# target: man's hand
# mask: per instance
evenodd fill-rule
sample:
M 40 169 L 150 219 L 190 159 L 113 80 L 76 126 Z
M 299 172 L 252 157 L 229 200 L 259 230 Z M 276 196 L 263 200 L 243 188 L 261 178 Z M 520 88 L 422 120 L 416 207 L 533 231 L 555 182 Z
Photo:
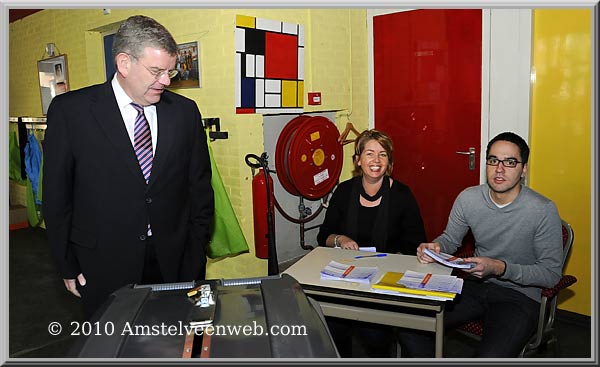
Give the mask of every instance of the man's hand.
M 421 243 L 417 249 L 417 258 L 420 263 L 424 264 L 431 263 L 435 262 L 435 260 L 423 252 L 426 248 L 437 253 L 440 253 L 441 248 L 439 243 L 435 242 L 437 243 Z
M 462 269 L 462 270 L 475 276 L 481 278 L 485 277 L 489 275 L 499 276 L 504 274 L 506 265 L 504 261 L 490 258 L 486 257 L 469 257 L 464 259 L 465 262 L 475 263 L 477 265 L 470 269 Z
M 82 273 L 80 273 L 77 277 L 77 279 L 63 279 L 66 289 L 73 294 L 81 299 L 81 295 L 77 289 L 76 281 L 78 281 L 81 286 L 85 286 L 86 282 L 86 280 Z

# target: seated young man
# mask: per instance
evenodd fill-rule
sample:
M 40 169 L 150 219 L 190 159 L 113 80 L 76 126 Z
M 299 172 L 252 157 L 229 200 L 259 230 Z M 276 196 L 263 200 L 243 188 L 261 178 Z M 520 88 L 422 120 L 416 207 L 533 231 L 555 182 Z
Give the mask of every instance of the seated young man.
M 454 328 L 474 319 L 484 319 L 484 334 L 476 352 L 476 357 L 516 357 L 533 333 L 537 324 L 541 297 L 541 288 L 554 285 L 561 278 L 562 260 L 562 242 L 561 221 L 555 203 L 521 183 L 528 170 L 529 147 L 521 137 L 511 132 L 504 132 L 489 141 L 486 152 L 486 169 L 487 183 L 465 189 L 454 202 L 445 231 L 432 242 L 420 244 L 417 250 L 417 258 L 422 264 L 435 261 L 423 252 L 426 248 L 439 252 L 454 253 L 461 243 L 470 227 L 475 237 L 475 256 L 464 259 L 477 265 L 466 271 L 472 276 L 465 280 L 461 295 L 447 305 L 444 320 L 444 328 Z M 427 334 L 406 332 L 401 337 L 404 352 L 411 357 L 433 357 L 433 339 Z

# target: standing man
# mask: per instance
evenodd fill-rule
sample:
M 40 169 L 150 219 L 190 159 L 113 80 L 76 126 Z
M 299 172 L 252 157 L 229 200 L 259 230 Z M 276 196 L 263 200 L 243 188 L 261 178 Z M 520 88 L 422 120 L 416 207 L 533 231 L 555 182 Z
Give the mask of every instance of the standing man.
M 444 317 L 444 327 L 454 328 L 474 319 L 484 319 L 484 334 L 476 353 L 476 357 L 516 357 L 533 333 L 537 324 L 541 297 L 541 288 L 553 286 L 561 277 L 563 252 L 562 243 L 561 219 L 554 203 L 521 183 L 528 170 L 529 147 L 521 137 L 511 132 L 504 132 L 489 141 L 486 152 L 486 169 L 487 183 L 466 189 L 459 194 L 452 208 L 445 231 L 431 243 L 422 243 L 417 250 L 417 258 L 422 264 L 435 261 L 422 251 L 427 248 L 439 252 L 454 253 L 470 227 L 475 237 L 475 256 L 464 259 L 477 265 L 466 271 L 473 276 L 465 280 L 462 293 L 448 308 Z
M 81 298 L 88 319 L 113 291 L 129 283 L 144 284 L 204 279 L 206 262 L 205 251 L 214 210 L 210 163 L 206 139 L 199 111 L 194 101 L 166 90 L 176 73 L 177 44 L 170 33 L 154 19 L 143 16 L 132 16 L 121 25 L 114 38 L 112 51 L 117 70 L 111 81 L 60 95 L 53 99 L 48 112 L 48 127 L 45 138 L 44 193 L 43 210 L 52 253 L 67 290 Z

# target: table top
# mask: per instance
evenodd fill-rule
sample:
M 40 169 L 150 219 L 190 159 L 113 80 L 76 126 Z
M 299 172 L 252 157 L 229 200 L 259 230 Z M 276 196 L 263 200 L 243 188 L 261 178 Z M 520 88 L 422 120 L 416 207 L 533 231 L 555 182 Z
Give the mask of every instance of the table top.
M 325 315 L 369 322 L 432 331 L 436 334 L 436 356 L 441 358 L 443 346 L 443 314 L 446 301 L 412 297 L 399 293 L 381 293 L 371 289 L 371 284 L 338 280 L 322 280 L 319 273 L 331 260 L 357 266 L 377 266 L 378 270 L 372 282 L 377 283 L 387 271 L 402 272 L 409 270 L 418 272 L 445 275 L 450 275 L 453 269 L 436 263 L 424 264 L 419 263 L 415 255 L 388 254 L 383 257 L 371 257 L 356 259 L 355 256 L 367 256 L 375 253 L 352 250 L 344 250 L 337 248 L 317 247 L 303 257 L 284 272 L 295 278 L 302 287 L 304 291 L 319 302 L 324 311 Z
M 332 288 L 342 290 L 363 292 L 372 294 L 377 292 L 371 289 L 371 285 L 357 282 L 344 281 L 338 280 L 324 280 L 320 278 L 320 272 L 331 260 L 350 265 L 372 267 L 377 265 L 378 271 L 373 279 L 373 283 L 378 282 L 387 271 L 400 272 L 404 272 L 408 270 L 424 273 L 447 275 L 451 275 L 452 269 L 437 263 L 423 264 L 419 263 L 415 255 L 388 254 L 384 257 L 371 257 L 355 259 L 355 256 L 364 255 L 372 255 L 376 253 L 353 250 L 344 250 L 337 248 L 321 247 L 317 247 L 307 254 L 283 272 L 292 276 L 302 285 L 318 287 Z

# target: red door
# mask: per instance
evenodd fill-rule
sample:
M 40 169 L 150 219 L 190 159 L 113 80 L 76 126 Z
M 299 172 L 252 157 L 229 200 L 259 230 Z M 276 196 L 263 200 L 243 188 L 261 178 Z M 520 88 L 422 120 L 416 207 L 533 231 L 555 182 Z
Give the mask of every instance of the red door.
M 374 107 L 375 127 L 389 134 L 393 140 L 395 148 L 393 177 L 410 186 L 418 201 L 424 221 L 428 240 L 432 240 L 444 230 L 452 204 L 459 192 L 465 188 L 479 183 L 479 159 L 481 119 L 481 57 L 482 10 L 416 10 L 373 17 L 374 57 Z M 474 154 L 459 154 L 455 152 L 468 152 L 470 148 L 475 148 Z M 470 168 L 470 158 L 474 162 Z

